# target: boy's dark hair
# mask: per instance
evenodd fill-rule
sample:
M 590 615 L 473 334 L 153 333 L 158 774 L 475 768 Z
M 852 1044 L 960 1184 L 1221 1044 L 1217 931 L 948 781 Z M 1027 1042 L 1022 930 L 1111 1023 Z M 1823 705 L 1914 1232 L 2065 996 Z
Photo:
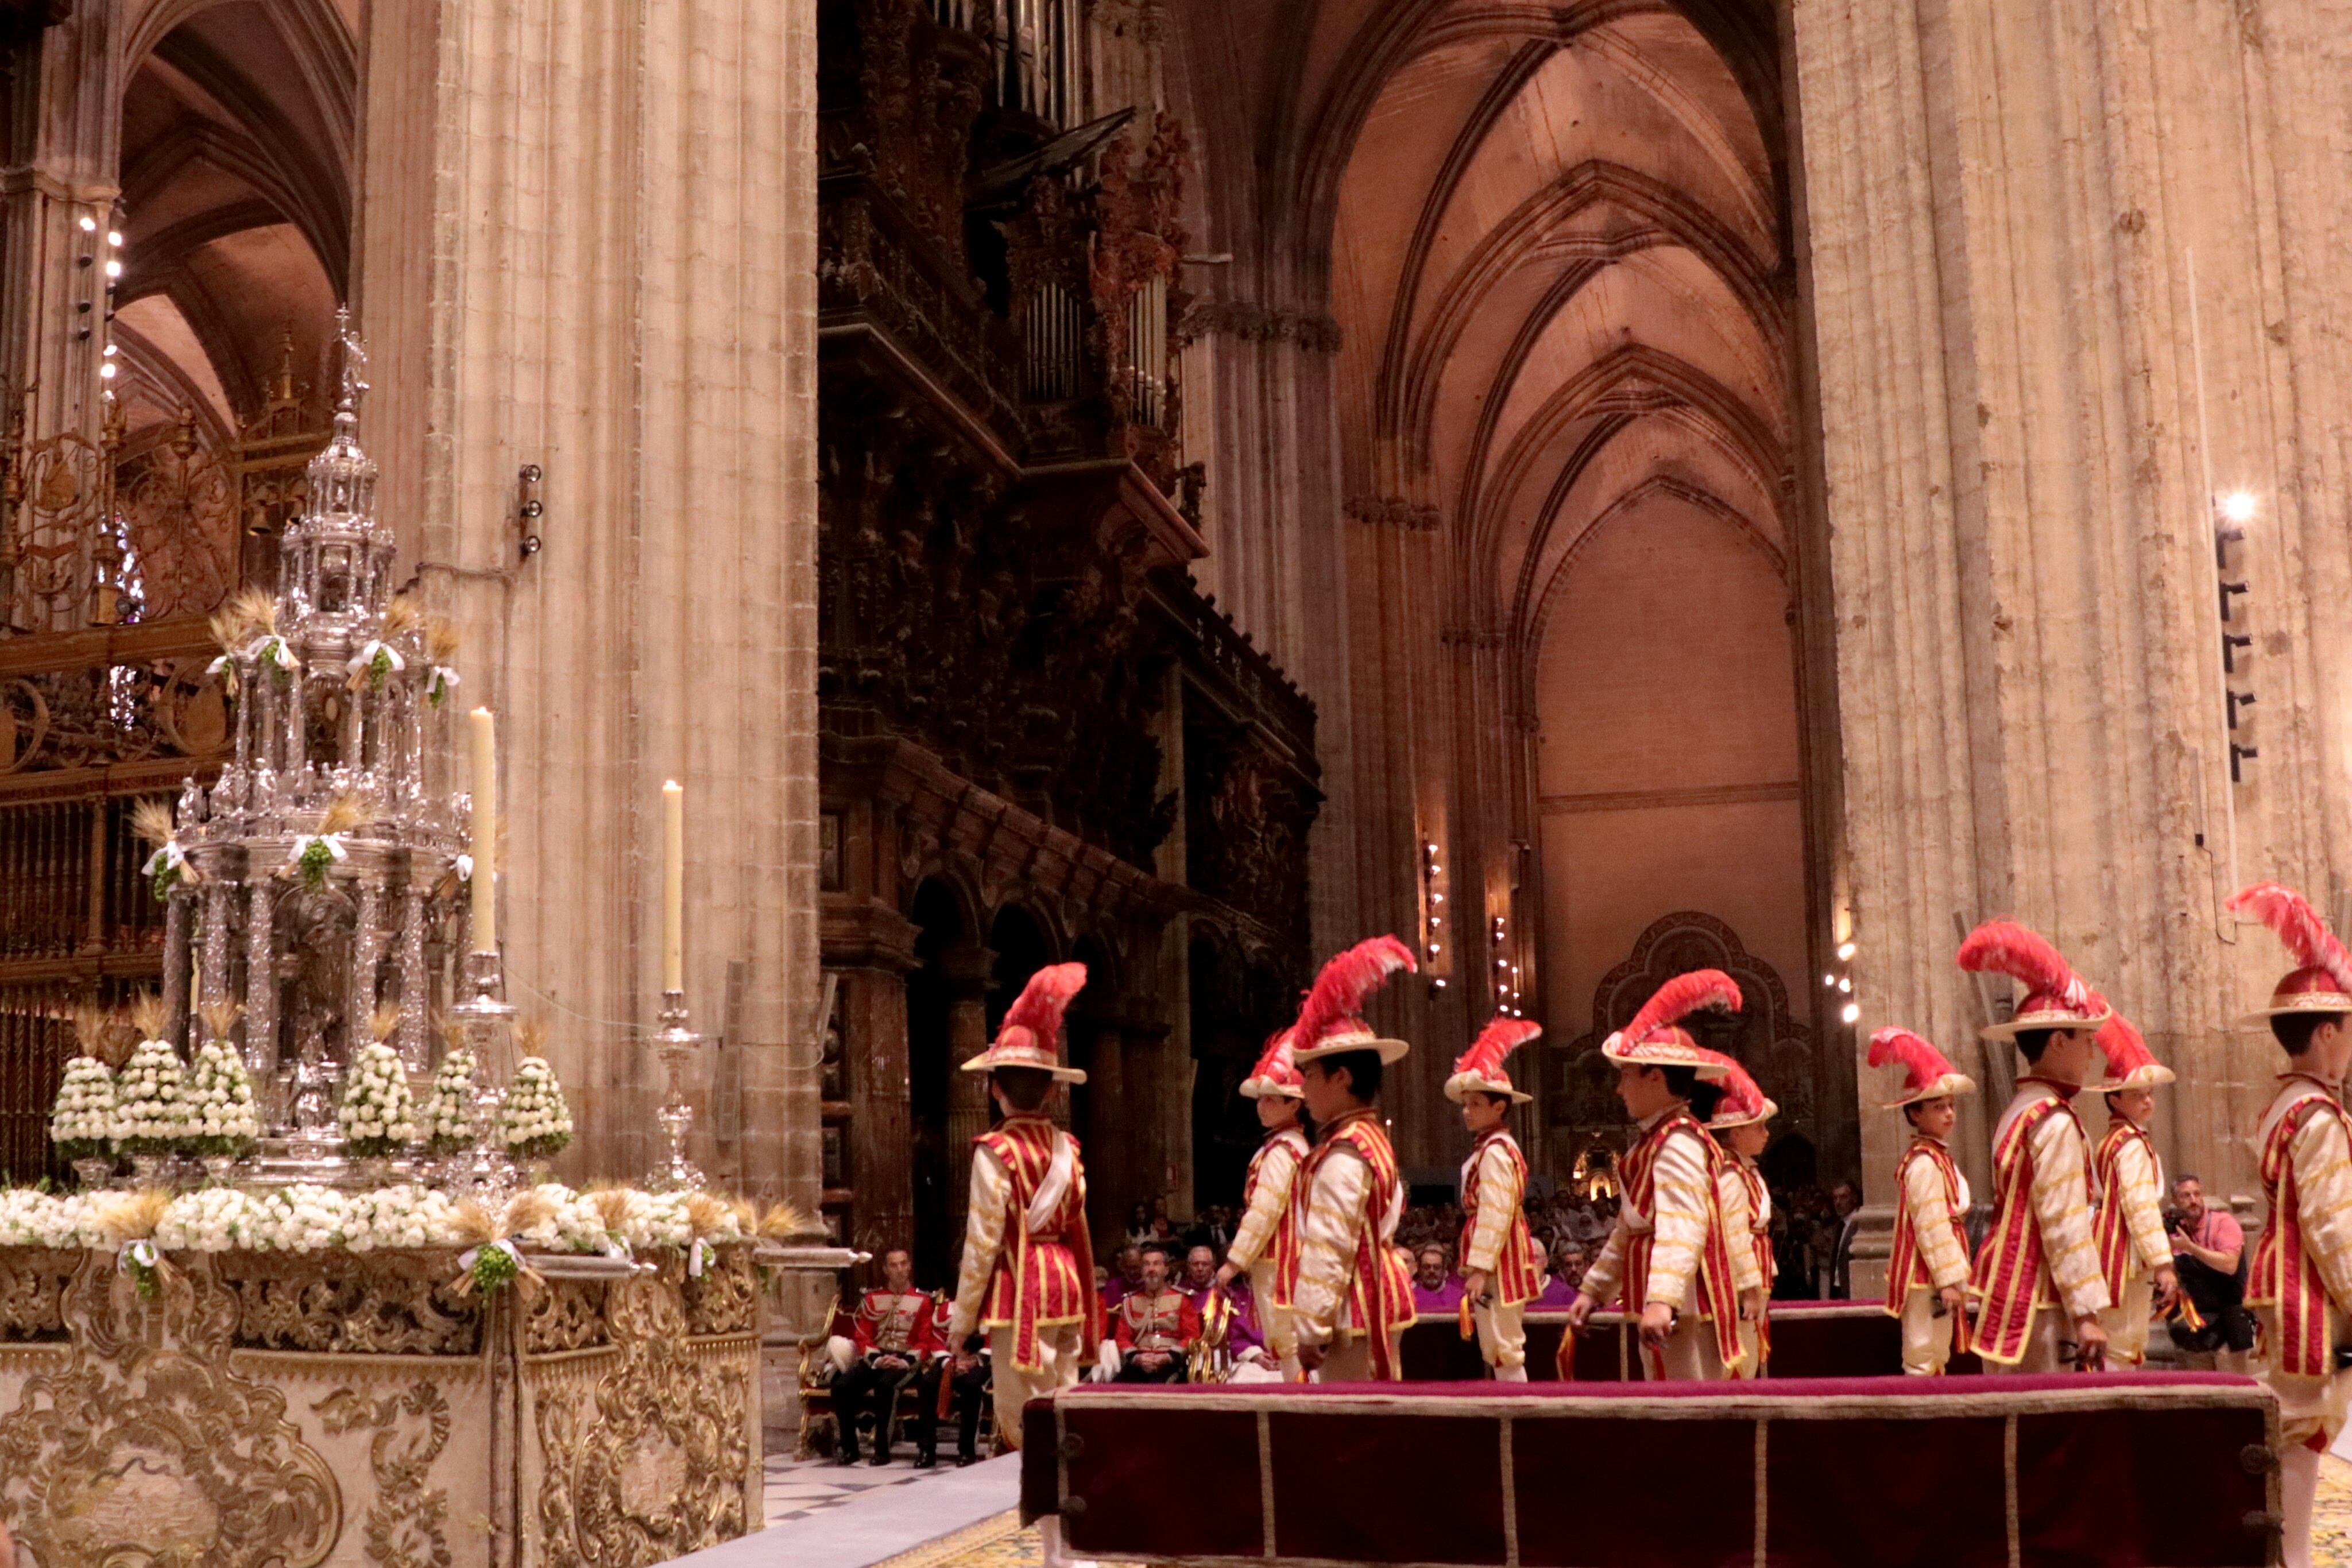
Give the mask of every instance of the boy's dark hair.
M 1688 1101 L 1693 1114 L 1703 1123 L 1712 1116 L 1722 1096 L 1720 1086 L 1701 1080 L 1696 1066 L 1678 1065 L 1661 1067 L 1669 1092 Z
M 2275 1040 L 2290 1057 L 2299 1058 L 2308 1051 L 2313 1036 L 2321 1025 L 2330 1022 L 2342 1022 L 2347 1015 L 2341 1013 L 2299 1012 L 2276 1014 L 2269 1019 L 2269 1027 Z
M 2058 1030 L 2053 1028 L 2042 1028 L 2018 1031 L 2014 1038 L 2015 1045 L 2029 1065 L 2037 1065 L 2052 1038 Z
M 1349 1075 L 1352 1094 L 1356 1099 L 1368 1103 L 1377 1099 L 1381 1090 L 1384 1073 L 1384 1064 L 1377 1049 L 1344 1051 L 1318 1059 L 1318 1063 L 1328 1074 L 1345 1070 Z
M 1043 1070 L 1024 1067 L 996 1068 L 991 1075 L 1013 1109 L 1022 1112 L 1034 1112 L 1042 1107 L 1055 1082 L 1050 1073 Z

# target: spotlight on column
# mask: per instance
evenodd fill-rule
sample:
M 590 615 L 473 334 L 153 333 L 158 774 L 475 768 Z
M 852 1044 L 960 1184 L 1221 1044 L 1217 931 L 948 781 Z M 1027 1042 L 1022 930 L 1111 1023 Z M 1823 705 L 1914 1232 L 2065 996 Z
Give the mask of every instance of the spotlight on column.
M 1841 944 L 1836 950 L 1836 956 L 1842 961 L 1850 961 L 1856 956 L 1857 945 L 1850 940 Z
M 2238 490 L 2228 493 L 2221 498 L 2220 508 L 2224 518 L 2233 524 L 2244 524 L 2251 521 L 2256 514 L 2257 500 L 2251 491 Z
M 1857 1003 L 1849 1002 L 1842 1010 L 1841 1017 L 1843 1022 L 1850 1026 L 1858 1021 L 1861 1010 Z

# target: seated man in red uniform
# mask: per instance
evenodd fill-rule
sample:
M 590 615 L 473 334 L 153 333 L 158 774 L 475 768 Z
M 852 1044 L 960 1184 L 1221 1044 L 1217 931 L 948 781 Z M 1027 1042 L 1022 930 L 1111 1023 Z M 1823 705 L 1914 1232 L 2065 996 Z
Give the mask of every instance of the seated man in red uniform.
M 854 1317 L 855 1358 L 833 1386 L 833 1401 L 838 1429 L 835 1462 L 846 1466 L 857 1461 L 860 1418 L 870 1418 L 874 1433 L 871 1465 L 888 1464 L 891 1422 L 902 1393 L 911 1385 L 918 1390 L 917 1467 L 929 1468 L 936 1463 L 936 1421 L 929 1418 L 937 1405 L 937 1382 L 945 1348 L 935 1298 L 912 1287 L 912 1257 L 905 1248 L 894 1248 L 884 1255 L 885 1285 L 863 1292 Z
M 1120 1364 L 1113 1381 L 1130 1383 L 1179 1383 L 1186 1380 L 1187 1359 L 1202 1332 L 1201 1319 L 1190 1298 L 1170 1280 L 1168 1250 L 1155 1243 L 1145 1248 L 1144 1283 L 1140 1289 L 1124 1299 L 1113 1314 L 1115 1340 Z

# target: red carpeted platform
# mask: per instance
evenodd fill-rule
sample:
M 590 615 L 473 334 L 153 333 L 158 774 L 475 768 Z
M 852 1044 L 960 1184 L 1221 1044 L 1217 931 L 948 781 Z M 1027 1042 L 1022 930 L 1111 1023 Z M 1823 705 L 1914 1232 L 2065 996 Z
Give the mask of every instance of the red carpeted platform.
M 1474 1568 L 2259 1568 L 2269 1560 L 2276 1510 L 2273 1397 L 2250 1378 L 2194 1374 L 1940 1380 L 1931 1388 L 1893 1379 L 1788 1380 L 1767 1385 L 1430 1385 L 1074 1389 L 1029 1406 L 1024 1430 L 1024 1511 L 1057 1517 L 1065 1556 L 1158 1563 L 1360 1563 Z

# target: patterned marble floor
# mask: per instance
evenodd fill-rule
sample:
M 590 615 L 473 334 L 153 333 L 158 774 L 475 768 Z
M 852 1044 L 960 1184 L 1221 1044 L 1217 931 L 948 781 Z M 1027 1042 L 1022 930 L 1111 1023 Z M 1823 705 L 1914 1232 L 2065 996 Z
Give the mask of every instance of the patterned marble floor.
M 955 1473 L 952 1458 L 943 1458 L 940 1467 L 929 1470 L 913 1469 L 911 1448 L 903 1449 L 892 1464 L 878 1468 L 863 1464 L 841 1468 L 825 1459 L 794 1461 L 787 1456 L 772 1455 L 766 1459 L 764 1521 L 768 1528 L 882 1490 L 921 1486 L 926 1480 Z

